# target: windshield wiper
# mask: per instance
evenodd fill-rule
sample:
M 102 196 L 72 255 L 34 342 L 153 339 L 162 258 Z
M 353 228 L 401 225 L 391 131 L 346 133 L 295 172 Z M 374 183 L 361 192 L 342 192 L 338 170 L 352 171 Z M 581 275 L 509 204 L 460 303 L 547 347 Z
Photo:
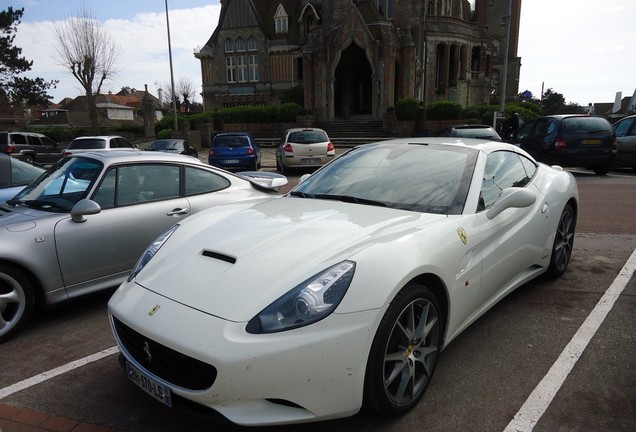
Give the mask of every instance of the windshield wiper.
M 41 209 L 46 207 L 59 210 L 68 211 L 66 207 L 60 205 L 54 202 L 49 201 L 35 200 L 16 200 L 12 199 L 12 200 L 6 202 L 11 206 L 22 205 L 33 208 L 37 209 Z
M 316 194 L 311 197 L 318 199 L 336 200 L 344 202 L 360 204 L 371 205 L 383 207 L 389 207 L 385 202 L 368 199 L 353 196 L 349 195 L 343 195 L 321 194 Z
M 289 193 L 289 195 L 304 198 L 315 198 L 315 195 L 309 194 L 303 192 L 297 191 L 293 191 Z

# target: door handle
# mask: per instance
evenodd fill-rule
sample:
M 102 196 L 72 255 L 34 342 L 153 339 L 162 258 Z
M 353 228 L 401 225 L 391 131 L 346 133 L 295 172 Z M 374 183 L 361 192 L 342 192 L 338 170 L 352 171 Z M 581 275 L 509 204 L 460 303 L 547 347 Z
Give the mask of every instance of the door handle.
M 185 208 L 178 208 L 174 209 L 170 212 L 167 213 L 167 216 L 178 216 L 185 215 L 189 214 L 189 209 Z
M 544 214 L 548 212 L 549 211 L 549 207 L 548 203 L 544 203 L 542 208 L 541 213 Z

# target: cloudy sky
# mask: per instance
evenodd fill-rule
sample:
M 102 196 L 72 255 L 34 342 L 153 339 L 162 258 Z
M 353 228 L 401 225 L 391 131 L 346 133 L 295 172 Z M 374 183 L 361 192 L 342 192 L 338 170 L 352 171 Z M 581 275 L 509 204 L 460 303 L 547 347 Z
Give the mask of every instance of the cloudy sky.
M 536 96 L 541 94 L 542 85 L 564 95 L 567 101 L 586 105 L 591 102 L 613 102 L 615 93 L 620 91 L 624 97 L 631 96 L 636 89 L 636 27 L 634 23 L 636 0 L 608 0 L 604 2 L 594 2 L 590 0 L 523 0 L 518 55 L 523 59 L 519 91 L 529 90 Z M 35 62 L 29 76 L 60 80 L 57 89 L 50 92 L 55 103 L 65 97 L 75 97 L 82 93 L 79 84 L 57 61 L 54 29 L 56 24 L 74 15 L 82 8 L 90 12 L 109 31 L 111 38 L 120 46 L 120 53 L 116 66 L 118 73 L 104 87 L 117 93 L 124 85 L 142 90 L 145 83 L 153 94 L 170 82 L 165 6 L 165 0 L 10 0 L 2 0 L 2 11 L 8 6 L 25 9 L 22 22 L 18 27 L 15 45 L 23 49 L 22 55 Z M 169 19 L 175 81 L 184 78 L 191 80 L 197 87 L 201 84 L 200 64 L 193 54 L 196 49 L 202 47 L 215 29 L 220 11 L 219 0 L 168 0 Z

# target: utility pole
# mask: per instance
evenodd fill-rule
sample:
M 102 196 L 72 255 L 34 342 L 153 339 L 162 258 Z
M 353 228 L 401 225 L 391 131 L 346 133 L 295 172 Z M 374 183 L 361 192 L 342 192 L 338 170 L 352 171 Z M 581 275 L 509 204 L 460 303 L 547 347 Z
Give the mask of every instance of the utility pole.
M 171 44 L 170 31 L 168 9 L 168 4 L 167 0 L 165 0 L 166 19 L 167 25 L 168 46 L 169 52 L 169 56 L 170 72 L 171 80 L 172 98 L 174 117 L 174 132 L 178 131 L 178 124 L 176 102 L 176 98 L 174 81 L 173 64 L 172 59 Z

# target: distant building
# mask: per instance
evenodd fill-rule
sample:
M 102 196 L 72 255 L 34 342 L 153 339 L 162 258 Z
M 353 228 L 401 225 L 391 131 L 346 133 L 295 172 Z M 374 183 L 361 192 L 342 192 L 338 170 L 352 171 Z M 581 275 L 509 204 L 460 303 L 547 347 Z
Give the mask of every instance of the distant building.
M 305 107 L 319 119 L 326 120 L 362 115 L 380 119 L 387 110 L 401 99 L 413 97 L 426 103 L 438 100 L 453 100 L 464 106 L 498 103 L 505 56 L 507 20 L 509 0 L 476 0 L 473 10 L 468 0 L 223 0 L 218 24 L 208 41 L 195 55 L 201 62 L 204 107 L 206 111 L 241 105 L 277 105 L 286 91 L 298 85 L 303 87 Z M 521 61 L 517 54 L 521 0 L 512 0 L 508 54 L 506 99 L 517 97 Z

